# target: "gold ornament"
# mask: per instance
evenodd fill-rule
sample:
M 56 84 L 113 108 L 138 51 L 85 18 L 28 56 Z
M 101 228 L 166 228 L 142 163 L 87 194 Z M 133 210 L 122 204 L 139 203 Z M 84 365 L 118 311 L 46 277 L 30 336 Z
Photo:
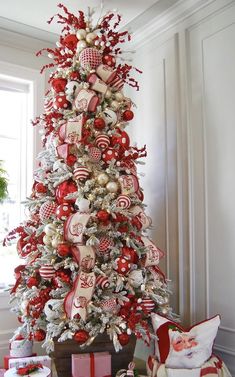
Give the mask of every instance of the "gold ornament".
M 112 94 L 112 93 L 108 88 L 105 94 L 105 98 L 107 99 L 110 99 Z
M 96 34 L 92 32 L 90 34 L 89 32 L 86 36 L 86 42 L 90 44 L 93 44 L 94 39 L 96 38 Z
M 117 92 L 116 91 L 115 96 L 116 101 L 121 102 L 123 101 L 124 97 L 124 96 L 121 92 Z
M 46 225 L 45 224 L 44 231 L 48 237 L 49 237 L 53 236 L 56 232 L 56 228 L 57 229 L 55 225 L 56 224 L 50 223 Z
M 99 184 L 99 185 L 104 186 L 109 182 L 109 177 L 106 173 L 102 173 L 98 175 L 97 180 Z
M 110 193 L 115 193 L 117 192 L 119 187 L 117 183 L 118 182 L 112 181 L 111 181 L 107 183 L 106 188 Z
M 47 235 L 46 234 L 43 238 L 43 242 L 46 246 L 50 246 L 51 245 L 51 241 L 52 241 L 50 237 Z
M 77 31 L 76 35 L 79 40 L 81 40 L 85 39 L 87 34 L 86 30 L 82 29 L 81 29 Z
M 87 45 L 86 41 L 82 40 L 78 42 L 77 45 L 77 52 L 79 53 L 84 49 L 88 46 Z
M 114 100 L 114 101 L 111 102 L 111 106 L 113 110 L 117 111 L 118 110 L 120 105 L 119 102 L 118 102 Z

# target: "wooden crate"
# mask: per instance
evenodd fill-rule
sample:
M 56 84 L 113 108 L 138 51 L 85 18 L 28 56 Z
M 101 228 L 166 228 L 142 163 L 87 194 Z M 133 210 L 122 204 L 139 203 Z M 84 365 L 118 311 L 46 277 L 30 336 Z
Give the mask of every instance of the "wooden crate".
M 107 334 L 99 334 L 92 344 L 84 349 L 81 349 L 79 345 L 74 340 L 70 340 L 60 343 L 57 341 L 55 341 L 55 349 L 51 356 L 54 360 L 58 376 L 59 377 L 72 377 L 71 368 L 71 355 L 74 354 L 96 352 L 108 352 L 111 354 L 112 372 L 112 377 L 115 377 L 116 373 L 119 369 L 126 369 L 129 363 L 133 360 L 136 341 L 135 336 L 131 336 L 128 344 L 124 346 L 122 350 L 116 353 L 112 342 L 109 338 Z

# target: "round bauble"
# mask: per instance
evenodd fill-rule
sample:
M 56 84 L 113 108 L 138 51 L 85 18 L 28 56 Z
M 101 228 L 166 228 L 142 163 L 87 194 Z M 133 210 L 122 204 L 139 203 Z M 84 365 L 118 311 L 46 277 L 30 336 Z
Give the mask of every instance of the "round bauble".
M 74 209 L 72 205 L 68 203 L 65 202 L 65 203 L 59 205 L 56 210 L 56 215 L 57 219 L 62 220 L 66 220 L 68 216 L 74 212 Z
M 87 33 L 85 29 L 81 29 L 77 31 L 76 35 L 79 40 L 82 40 L 86 38 Z
M 96 69 L 102 62 L 102 58 L 100 52 L 95 48 L 90 47 L 83 49 L 79 56 L 79 60 L 82 67 L 82 68 L 87 69 Z M 83 42 L 84 41 L 82 41 L 78 43 L 78 45 Z
M 71 167 L 74 165 L 77 160 L 77 157 L 75 156 L 76 155 L 70 154 L 66 157 L 66 164 Z
M 119 130 L 121 129 L 117 129 L 118 135 L 113 135 L 111 141 L 111 145 L 114 146 L 118 144 L 122 149 L 123 147 L 123 152 L 127 149 L 129 148 L 130 144 L 130 140 L 129 135 L 124 131 Z
M 43 240 L 44 245 L 49 246 L 51 246 L 51 241 L 52 241 L 51 237 L 47 236 L 49 235 L 44 235 Z
M 144 298 L 141 303 L 140 306 L 144 312 L 148 313 L 148 314 L 152 312 L 153 311 L 155 307 L 155 303 L 152 299 L 148 298 Z
M 106 125 L 110 127 L 113 127 L 117 122 L 117 114 L 111 109 L 107 109 L 109 108 L 105 109 L 102 113 L 102 117 L 104 120 Z
M 68 49 L 73 50 L 76 48 L 78 41 L 78 39 L 76 35 L 74 34 L 70 34 L 66 35 L 63 39 L 63 43 Z
M 107 164 L 109 164 L 113 161 L 115 162 L 117 161 L 119 156 L 117 151 L 113 148 L 108 148 L 103 152 L 102 156 L 102 160 Z
M 35 287 L 33 286 L 37 287 L 39 284 L 39 280 L 35 277 L 31 276 L 33 277 L 29 277 L 26 282 L 27 287 L 30 288 Z
M 55 249 L 59 246 L 57 245 L 62 242 L 62 239 L 60 235 L 58 233 L 56 236 L 52 238 L 51 242 L 51 246 Z
M 110 99 L 112 95 L 112 94 L 111 90 L 107 89 L 107 91 L 106 91 L 104 96 L 105 96 L 106 99 Z
M 129 261 L 122 257 L 118 257 L 117 259 L 116 257 L 114 268 L 119 274 L 125 275 L 130 271 L 131 265 Z
M 56 196 L 56 198 L 59 204 L 63 204 L 63 202 L 72 203 L 73 203 L 77 200 L 75 199 L 64 199 L 67 195 L 72 193 L 77 192 L 77 186 L 72 180 L 68 180 L 63 182 L 57 186 L 55 194 Z
M 118 339 L 121 345 L 124 346 L 128 344 L 129 342 L 130 336 L 126 333 L 122 333 L 118 335 Z
M 137 263 L 138 263 L 139 258 L 135 250 L 131 247 L 124 246 L 123 248 L 122 246 L 121 252 L 123 257 L 132 263 L 136 264 Z
M 69 81 L 66 86 L 65 89 L 66 96 L 69 98 L 72 97 L 74 98 L 78 93 L 80 88 L 80 84 L 76 81 Z
M 119 187 L 118 183 L 114 181 L 109 181 L 106 186 L 107 191 L 109 191 L 111 193 L 116 193 L 118 191 Z
M 45 280 L 51 280 L 55 275 L 55 270 L 53 266 L 48 264 L 41 266 L 39 270 L 39 273 L 41 277 Z
M 57 228 L 55 224 L 51 223 L 50 223 L 46 225 L 45 224 L 44 230 L 45 234 L 49 237 L 53 236 L 56 232 Z
M 124 97 L 124 96 L 121 92 L 117 92 L 116 91 L 115 96 L 116 101 L 121 102 L 123 101 Z
M 114 111 L 117 111 L 119 109 L 120 103 L 118 101 L 114 100 L 111 102 L 111 106 Z
M 114 56 L 107 54 L 108 55 L 104 55 L 102 60 L 104 61 L 102 62 L 110 67 L 115 67 L 116 61 Z
M 56 208 L 56 203 L 49 201 L 45 201 L 41 206 L 39 212 L 39 217 L 41 221 L 47 220 L 48 219 L 53 215 L 55 214 Z
M 96 285 L 102 289 L 105 289 L 109 287 L 110 285 L 109 281 L 107 276 L 100 275 L 96 277 Z
M 59 243 L 57 247 L 57 252 L 60 257 L 65 257 L 69 256 L 71 252 L 70 249 L 69 245 L 65 243 Z
M 94 121 L 93 125 L 96 130 L 103 130 L 105 128 L 106 124 L 104 119 L 100 117 L 98 117 L 94 119 Z
M 88 33 L 86 36 L 86 42 L 89 44 L 93 44 L 94 40 L 97 36 L 95 33 L 91 32 L 92 33 Z
M 110 214 L 105 210 L 99 210 L 96 215 L 97 219 L 102 222 L 107 222 L 109 220 L 110 216 Z
M 52 87 L 56 93 L 64 92 L 67 82 L 67 79 L 63 78 L 55 78 L 51 80 L 51 83 L 50 81 Z
M 134 117 L 134 113 L 130 110 L 125 110 L 122 115 L 123 120 L 125 121 L 129 121 L 133 119 Z
M 40 194 L 43 194 L 47 192 L 47 190 L 46 185 L 45 187 L 43 183 L 36 183 L 35 187 L 35 191 Z
M 108 255 L 110 251 L 114 244 L 112 239 L 108 236 L 103 236 L 99 238 L 99 240 L 98 251 L 100 255 Z
M 131 204 L 131 199 L 126 195 L 119 195 L 117 199 L 117 207 L 119 207 L 123 209 L 127 209 L 130 208 Z
M 57 110 L 64 109 L 62 110 L 68 109 L 68 108 L 70 104 L 70 103 L 67 99 L 65 94 L 63 93 L 59 94 L 55 97 L 53 104 L 54 109 Z
M 104 312 L 113 313 L 117 313 L 118 307 L 117 303 L 115 298 L 109 297 L 111 298 L 106 299 L 101 301 L 100 306 L 102 308 Z
M 88 178 L 90 174 L 89 170 L 85 167 L 81 166 L 82 167 L 79 167 L 75 169 L 74 170 L 73 175 L 75 180 L 83 181 L 87 179 Z
M 39 330 L 35 330 L 33 334 L 33 338 L 34 340 L 39 342 L 43 341 L 46 337 L 46 332 L 42 329 L 37 329 Z
M 106 135 L 101 134 L 96 137 L 95 142 L 98 148 L 99 147 L 101 149 L 107 149 L 109 147 L 110 143 L 110 138 Z
M 77 53 L 81 53 L 83 50 L 87 48 L 87 44 L 85 40 L 82 40 L 78 42 L 77 45 L 76 51 Z
M 100 161 L 102 153 L 99 148 L 95 147 L 90 147 L 88 153 L 89 157 L 92 162 L 97 163 Z
M 99 185 L 104 186 L 109 182 L 109 176 L 105 173 L 100 173 L 97 178 L 97 180 L 99 184 Z
M 46 320 L 49 322 L 59 320 L 61 316 L 61 305 L 62 307 L 63 300 L 57 299 L 51 299 L 46 302 L 46 303 L 43 310 L 46 316 Z
M 142 273 L 142 271 L 137 269 L 138 270 L 134 270 L 129 273 L 128 278 L 129 283 L 135 288 L 137 288 L 141 286 L 143 284 L 144 280 Z
M 86 331 L 81 329 L 81 330 L 76 331 L 73 337 L 76 342 L 81 345 L 82 344 L 84 344 L 89 338 L 89 333 Z

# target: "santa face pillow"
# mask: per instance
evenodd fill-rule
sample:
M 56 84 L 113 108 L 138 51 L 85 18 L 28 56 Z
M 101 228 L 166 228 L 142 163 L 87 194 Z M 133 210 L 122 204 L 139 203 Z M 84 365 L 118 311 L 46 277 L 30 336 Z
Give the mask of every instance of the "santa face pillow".
M 217 333 L 220 322 L 220 318 L 218 315 L 210 319 L 196 325 L 187 330 L 185 330 L 175 323 L 157 314 L 152 314 L 152 320 L 154 331 L 158 338 L 156 346 L 156 355 L 161 363 L 164 363 L 167 368 L 172 368 L 179 369 L 177 368 L 188 369 L 199 368 L 211 357 L 213 344 Z

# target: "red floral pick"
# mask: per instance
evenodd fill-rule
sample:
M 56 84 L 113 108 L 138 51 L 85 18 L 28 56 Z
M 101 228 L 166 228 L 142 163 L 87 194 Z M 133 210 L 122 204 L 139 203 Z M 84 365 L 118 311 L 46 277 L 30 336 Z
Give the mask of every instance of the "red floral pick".
M 22 376 L 27 375 L 33 372 L 43 368 L 43 365 L 40 363 L 34 363 L 30 364 L 26 365 L 28 366 L 18 368 L 17 370 L 17 374 Z

